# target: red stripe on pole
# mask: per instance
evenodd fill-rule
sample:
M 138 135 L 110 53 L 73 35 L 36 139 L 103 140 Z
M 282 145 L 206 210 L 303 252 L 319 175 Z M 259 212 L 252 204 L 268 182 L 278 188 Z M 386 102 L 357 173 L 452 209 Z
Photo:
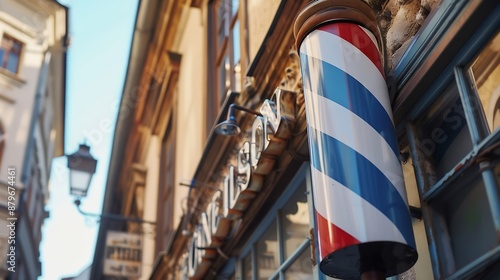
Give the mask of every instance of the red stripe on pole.
M 321 259 L 323 259 L 332 252 L 350 245 L 361 243 L 361 242 L 340 228 L 335 225 L 330 223 L 326 218 L 316 211 L 316 220 L 317 224 L 319 248 L 320 252 Z
M 371 39 L 362 28 L 358 26 L 351 23 L 339 22 L 338 23 L 325 25 L 318 28 L 318 29 L 335 35 L 347 41 L 364 53 L 372 62 L 379 70 L 383 77 L 385 77 L 384 72 L 382 65 L 381 58 L 380 60 L 381 55 L 378 50 L 378 49 Z

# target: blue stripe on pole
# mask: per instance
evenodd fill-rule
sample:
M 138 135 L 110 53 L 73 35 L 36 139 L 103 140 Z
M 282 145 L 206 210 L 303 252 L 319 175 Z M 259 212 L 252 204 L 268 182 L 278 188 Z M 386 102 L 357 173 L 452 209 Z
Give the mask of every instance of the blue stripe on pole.
M 304 69 L 303 84 L 304 89 L 309 89 L 315 94 L 325 97 L 346 108 L 355 114 L 366 122 L 382 136 L 391 148 L 396 156 L 399 157 L 399 150 L 396 139 L 394 127 L 390 117 L 380 103 L 369 90 L 364 87 L 360 82 L 342 70 L 328 63 L 301 53 L 301 62 Z M 310 68 L 320 68 L 312 71 L 322 73 L 321 81 L 311 81 L 309 76 Z M 312 82 L 318 85 L 318 92 L 312 91 Z
M 309 142 L 311 153 L 311 165 L 319 171 L 348 188 L 375 207 L 396 225 L 409 245 L 415 248 L 415 244 L 409 244 L 409 242 L 414 242 L 412 231 L 411 219 L 409 217 L 409 212 L 406 204 L 397 190 L 383 173 L 367 159 L 343 143 L 309 126 Z

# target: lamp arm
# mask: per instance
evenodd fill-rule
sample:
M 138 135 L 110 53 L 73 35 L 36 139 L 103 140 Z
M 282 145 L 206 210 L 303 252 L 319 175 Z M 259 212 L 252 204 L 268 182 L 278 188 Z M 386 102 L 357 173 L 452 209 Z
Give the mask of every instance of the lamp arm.
M 228 119 L 231 119 L 229 118 L 234 117 L 234 109 L 236 109 L 250 113 L 258 116 L 262 116 L 262 114 L 256 111 L 254 111 L 245 107 L 237 105 L 233 103 L 229 106 L 228 115 Z
M 78 198 L 74 202 L 78 210 L 82 215 L 101 219 L 102 220 L 117 220 L 136 223 L 143 223 L 152 225 L 156 225 L 156 222 L 143 220 L 138 218 L 128 217 L 116 214 L 101 214 L 89 213 L 82 210 L 80 206 L 81 202 Z

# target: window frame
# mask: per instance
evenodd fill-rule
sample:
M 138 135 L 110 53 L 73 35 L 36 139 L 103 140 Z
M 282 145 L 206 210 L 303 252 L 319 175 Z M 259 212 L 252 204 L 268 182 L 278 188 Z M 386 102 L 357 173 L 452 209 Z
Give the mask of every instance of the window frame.
M 158 194 L 157 201 L 158 205 L 157 214 L 158 219 L 157 226 L 156 244 L 162 246 L 156 246 L 157 250 L 156 255 L 164 248 L 169 248 L 174 239 L 175 229 L 172 218 L 174 211 L 175 187 L 175 163 L 177 155 L 176 150 L 176 144 L 175 137 L 177 128 L 176 124 L 177 118 L 177 111 L 174 106 L 172 111 L 170 112 L 169 121 L 161 143 L 160 160 L 159 168 L 160 172 Z
M 258 269 L 256 265 L 257 261 L 257 255 L 256 244 L 271 224 L 276 221 L 277 229 L 278 257 L 279 262 L 275 271 L 269 279 L 284 279 L 284 274 L 287 268 L 299 257 L 302 252 L 311 246 L 311 236 L 308 236 L 293 252 L 287 259 L 285 259 L 283 233 L 283 229 L 281 221 L 281 210 L 290 200 L 295 193 L 301 186 L 305 186 L 306 190 L 309 218 L 309 227 L 313 228 L 313 213 L 311 212 L 312 206 L 311 179 L 310 175 L 309 162 L 305 162 L 300 168 L 281 195 L 274 204 L 252 234 L 248 240 L 244 243 L 236 261 L 236 279 L 243 279 L 243 260 L 250 255 L 252 262 L 252 279 L 257 280 Z M 311 268 L 314 274 L 313 266 L 311 263 Z
M 223 65 L 227 56 L 229 59 L 229 69 L 226 69 L 226 74 L 229 73 L 229 87 L 222 88 L 217 85 L 218 99 L 219 107 L 225 99 L 225 95 L 227 91 L 240 91 L 235 84 L 235 79 L 233 74 L 234 70 L 234 59 L 233 30 L 237 21 L 239 21 L 240 6 L 233 14 L 232 0 L 219 0 L 215 1 L 214 8 L 216 16 L 215 23 L 215 27 L 214 31 L 216 31 L 217 37 L 215 48 L 215 53 L 216 57 L 215 64 L 217 78 L 216 80 L 220 82 L 221 79 L 220 74 L 220 70 Z M 224 21 L 223 19 L 224 26 L 222 27 L 218 25 L 221 21 L 220 10 L 220 5 L 226 5 L 227 8 L 224 11 Z M 224 31 L 222 41 L 219 33 L 220 29 Z M 228 77 L 226 77 L 226 82 L 228 81 Z M 241 46 L 240 48 L 240 54 L 241 52 Z M 241 25 L 240 30 L 241 32 Z M 241 35 L 240 40 L 241 42 Z
M 17 39 L 13 36 L 7 33 L 3 33 L 1 37 L 0 45 L 0 49 L 5 51 L 2 58 L 0 58 L 0 69 L 7 72 L 17 76 L 19 73 L 22 59 L 23 51 L 24 53 L 25 44 L 21 41 Z M 17 54 L 16 54 L 14 50 L 14 54 L 17 55 L 17 60 L 15 72 L 10 69 L 6 67 L 9 62 L 9 54 L 13 53 L 12 49 L 13 47 L 9 49 L 4 49 L 2 46 L 4 38 L 5 39 L 7 39 L 16 44 L 19 46 L 19 50 Z
M 208 26 L 207 30 L 208 34 L 208 49 L 207 73 L 208 79 L 207 116 L 207 133 L 209 132 L 219 111 L 222 107 L 223 103 L 226 98 L 228 91 L 240 92 L 242 87 L 242 82 L 244 70 L 244 59 L 247 57 L 245 44 L 246 40 L 244 35 L 245 26 L 244 22 L 246 10 L 246 0 L 238 0 L 238 8 L 233 14 L 232 0 L 216 0 L 209 3 L 208 12 Z M 235 26 L 238 26 L 240 62 L 239 81 L 236 77 L 234 56 L 235 54 L 235 47 L 233 43 Z M 225 5 L 224 19 L 220 20 L 220 9 L 221 5 Z M 227 58 L 229 65 L 229 69 L 225 69 L 224 63 Z M 230 82 L 228 86 L 220 86 L 224 77 L 224 83 Z M 225 72 L 223 78 L 221 71 Z M 225 26 L 220 26 L 221 21 Z M 224 34 L 220 34 L 222 30 Z
M 500 212 L 499 179 L 495 177 L 494 169 L 500 164 L 499 160 L 492 160 L 475 164 L 470 164 L 478 159 L 479 155 L 500 140 L 500 129 L 489 132 L 486 126 L 485 117 L 477 110 L 473 110 L 474 104 L 481 106 L 477 92 L 468 74 L 470 64 L 483 49 L 500 31 L 498 19 L 491 19 L 496 12 L 492 12 L 484 23 L 453 57 L 438 77 L 430 83 L 429 87 L 420 97 L 413 110 L 409 111 L 407 121 L 402 122 L 408 139 L 422 205 L 426 230 L 428 235 L 429 249 L 436 279 L 449 278 L 453 279 L 460 278 L 477 277 L 482 270 L 499 264 L 500 246 L 498 242 L 492 250 L 485 252 L 474 260 L 457 269 L 454 262 L 449 262 L 448 258 L 454 258 L 451 246 L 451 238 L 447 232 L 443 233 L 442 229 L 447 229 L 444 211 L 438 209 L 432 204 L 455 191 L 460 192 L 472 188 L 473 186 L 457 183 L 465 177 L 471 180 L 481 179 L 484 184 L 485 191 L 492 216 L 492 223 L 497 232 L 500 228 L 500 214 L 495 214 Z M 473 147 L 470 151 L 434 184 L 429 187 L 426 181 L 426 172 L 419 154 L 419 143 L 416 122 L 434 103 L 451 83 L 456 83 L 458 94 L 460 98 Z M 457 184 L 461 185 L 459 190 L 454 190 Z

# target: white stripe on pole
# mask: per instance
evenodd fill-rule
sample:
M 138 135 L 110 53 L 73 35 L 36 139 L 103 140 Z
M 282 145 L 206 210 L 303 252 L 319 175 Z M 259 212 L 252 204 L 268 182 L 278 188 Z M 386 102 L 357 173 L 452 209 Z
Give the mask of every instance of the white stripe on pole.
M 308 35 L 307 40 L 304 41 L 301 47 L 301 54 L 324 61 L 342 70 L 354 78 L 364 86 L 379 102 L 383 106 L 392 122 L 392 111 L 389 99 L 387 96 L 387 86 L 384 78 L 379 70 L 367 56 L 356 47 L 347 41 L 333 34 L 320 30 L 316 30 Z M 311 76 L 311 82 L 315 85 L 315 81 Z M 328 46 L 328 49 L 322 48 L 322 46 Z M 341 55 L 331 55 L 333 54 L 343 54 Z
M 407 245 L 407 242 L 399 230 L 394 223 L 375 207 L 355 193 L 335 180 L 322 173 L 311 166 L 311 177 L 315 194 L 314 198 L 322 198 L 314 201 L 316 211 L 331 223 L 342 229 L 360 242 L 381 241 L 397 241 Z M 314 186 L 329 186 L 325 187 L 314 188 Z
M 359 26 L 366 34 L 372 41 L 373 45 L 376 47 L 380 54 L 380 49 L 375 36 L 374 36 L 372 32 L 371 32 L 365 28 L 361 26 Z
M 311 95 L 311 102 L 307 105 L 316 109 L 307 111 L 314 113 L 309 116 L 309 125 L 313 128 L 321 131 L 351 148 L 366 158 L 384 174 L 395 187 L 403 200 L 407 204 L 406 192 L 402 175 L 400 162 L 387 142 L 375 129 L 358 116 L 349 110 L 325 97 L 316 94 L 305 89 L 303 93 Z M 333 119 L 332 112 L 335 112 Z

